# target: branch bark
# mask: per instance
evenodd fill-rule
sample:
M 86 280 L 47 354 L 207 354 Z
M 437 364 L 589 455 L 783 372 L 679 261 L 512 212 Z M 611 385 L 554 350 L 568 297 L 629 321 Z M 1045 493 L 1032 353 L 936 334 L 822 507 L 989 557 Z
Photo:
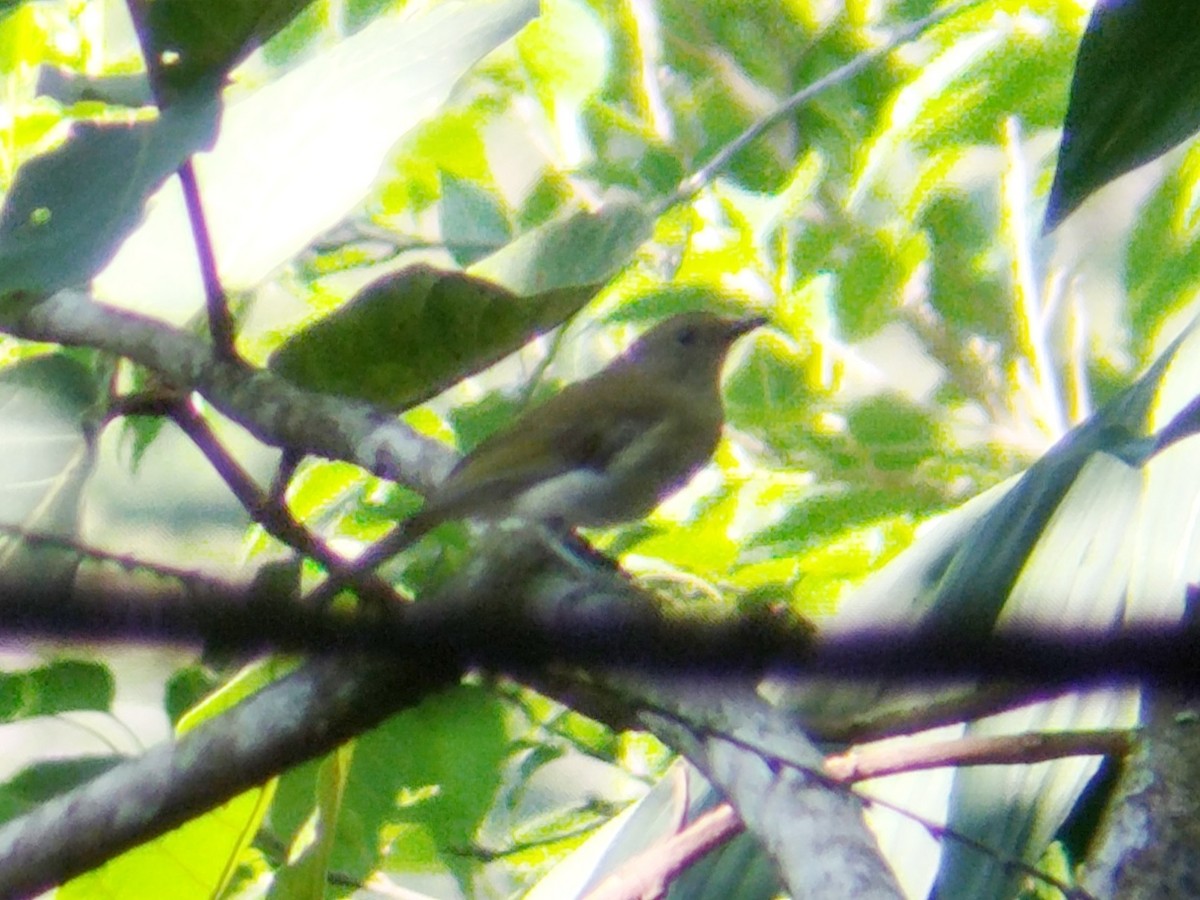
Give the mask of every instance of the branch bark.
M 441 480 L 455 461 L 454 452 L 424 437 L 388 415 L 359 402 L 301 390 L 270 371 L 252 368 L 240 362 L 218 360 L 205 342 L 153 319 L 95 303 L 80 291 L 66 290 L 41 300 L 6 300 L 0 307 L 0 329 L 23 339 L 94 348 L 127 358 L 158 373 L 175 386 L 199 392 L 212 405 L 266 444 L 357 464 L 368 471 L 426 493 Z
M 141 757 L 121 765 L 0 828 L 0 896 L 31 896 L 84 872 L 139 843 L 164 832 L 295 765 L 325 753 L 452 681 L 459 675 L 443 658 L 410 659 L 402 663 L 330 656 L 313 661 L 174 742 L 160 744 Z

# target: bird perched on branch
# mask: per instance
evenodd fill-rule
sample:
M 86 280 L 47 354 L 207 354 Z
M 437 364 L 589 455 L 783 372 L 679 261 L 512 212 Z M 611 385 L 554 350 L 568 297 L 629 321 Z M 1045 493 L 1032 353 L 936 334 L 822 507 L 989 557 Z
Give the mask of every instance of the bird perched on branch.
M 653 327 L 599 373 L 566 388 L 542 404 L 529 409 L 506 428 L 487 439 L 457 465 L 416 514 L 363 554 L 354 564 L 353 572 L 368 572 L 412 544 L 438 524 L 458 518 L 518 518 L 538 524 L 601 526 L 639 519 L 683 485 L 708 461 L 717 446 L 724 420 L 719 378 L 726 355 L 738 337 L 766 323 L 765 317 L 726 318 L 707 312 L 679 314 Z M 328 602 L 347 581 L 348 573 L 335 573 L 308 598 L 316 604 Z
M 641 518 L 687 482 L 709 460 L 718 443 L 724 419 L 719 376 L 728 351 L 738 337 L 766 323 L 763 317 L 727 318 L 703 311 L 677 315 L 655 326 L 600 372 L 576 383 L 518 417 L 511 425 L 483 442 L 457 465 L 403 530 L 407 544 L 440 523 L 457 518 L 515 518 L 577 526 L 604 526 Z

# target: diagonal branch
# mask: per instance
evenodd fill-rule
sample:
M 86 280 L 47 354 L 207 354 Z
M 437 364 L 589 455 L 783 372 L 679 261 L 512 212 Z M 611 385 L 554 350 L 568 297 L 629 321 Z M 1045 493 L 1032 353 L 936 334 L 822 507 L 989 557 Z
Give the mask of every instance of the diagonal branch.
M 176 741 L 158 745 L 143 756 L 112 769 L 82 787 L 41 804 L 33 812 L 0 827 L 0 897 L 33 895 L 90 869 L 157 834 L 162 833 L 289 768 L 323 754 L 456 679 L 458 673 L 447 658 L 433 655 L 396 662 L 340 657 L 318 658 Z
M 361 599 L 386 605 L 402 603 L 401 599 L 389 584 L 375 573 L 375 567 L 355 567 L 292 516 L 283 499 L 282 492 L 269 494 L 259 489 L 250 474 L 244 470 L 217 439 L 208 424 L 191 403 L 184 399 L 175 403 L 170 411 L 171 417 L 209 461 L 251 518 L 271 534 L 303 555 L 318 562 L 332 574 L 352 586 Z
M 380 476 L 428 493 L 454 462 L 453 452 L 367 404 L 302 390 L 276 375 L 235 361 L 217 360 L 203 341 L 153 319 L 95 303 L 81 292 L 66 290 L 42 300 L 23 302 L 11 299 L 0 305 L 0 329 L 20 338 L 97 349 L 127 358 L 159 373 L 172 385 L 201 393 L 213 406 L 267 444 L 327 458 L 348 461 Z

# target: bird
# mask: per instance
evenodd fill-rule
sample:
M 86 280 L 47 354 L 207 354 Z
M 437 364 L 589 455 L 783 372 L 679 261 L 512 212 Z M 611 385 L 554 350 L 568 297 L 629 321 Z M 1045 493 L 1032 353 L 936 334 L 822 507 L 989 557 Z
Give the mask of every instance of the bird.
M 371 571 L 420 540 L 429 531 L 452 519 L 519 519 L 536 527 L 556 555 L 578 568 L 578 562 L 556 533 L 575 528 L 613 525 L 642 518 L 683 485 L 712 457 L 725 421 L 719 381 L 726 355 L 738 337 L 768 323 L 764 316 L 725 317 L 706 311 L 680 313 L 654 326 L 599 372 L 568 387 L 525 412 L 466 455 L 428 496 L 423 507 L 369 549 L 344 571 L 336 571 L 307 598 L 315 605 L 327 604 L 354 575 Z
M 495 520 L 510 518 L 573 528 L 609 526 L 642 518 L 685 484 L 710 459 L 717 446 L 725 419 L 719 380 L 727 353 L 738 338 L 768 322 L 763 316 L 725 317 L 705 310 L 678 314 L 655 325 L 598 373 L 573 384 L 517 417 L 510 425 L 489 437 L 462 459 L 403 528 L 406 544 L 444 522 L 461 518 Z

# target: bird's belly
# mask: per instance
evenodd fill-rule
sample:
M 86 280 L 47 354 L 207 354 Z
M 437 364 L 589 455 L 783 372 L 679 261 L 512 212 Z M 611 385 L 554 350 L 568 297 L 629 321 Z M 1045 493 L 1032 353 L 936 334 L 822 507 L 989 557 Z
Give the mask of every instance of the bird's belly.
M 561 520 L 575 525 L 600 526 L 639 518 L 649 512 L 657 502 L 657 498 L 642 491 L 630 491 L 629 486 L 614 479 L 612 474 L 590 469 L 578 469 L 543 481 L 527 489 L 516 498 L 511 507 L 511 514 L 517 518 L 533 521 Z

